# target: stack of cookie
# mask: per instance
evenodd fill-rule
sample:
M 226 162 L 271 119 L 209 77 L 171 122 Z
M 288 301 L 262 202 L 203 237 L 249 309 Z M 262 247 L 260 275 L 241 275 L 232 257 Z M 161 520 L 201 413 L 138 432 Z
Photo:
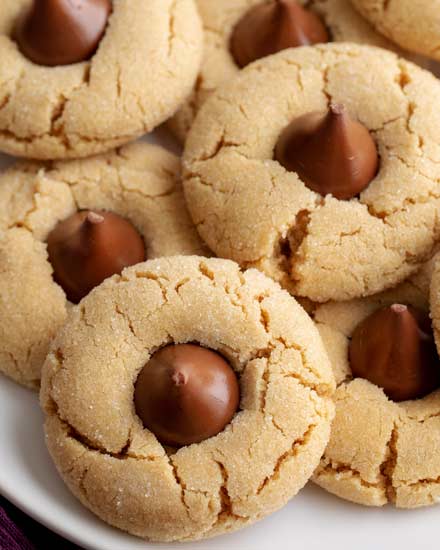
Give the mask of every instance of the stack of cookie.
M 440 498 L 440 360 L 435 343 L 440 344 L 440 263 L 434 260 L 440 237 L 440 82 L 424 68 L 439 55 L 440 20 L 435 1 L 387 3 L 370 0 L 113 0 L 3 0 L 0 16 L 0 151 L 29 158 L 0 175 L 0 370 L 19 383 L 40 390 L 48 448 L 62 478 L 80 501 L 106 522 L 139 537 L 159 541 L 196 540 L 243 528 L 285 505 L 311 479 L 344 499 L 367 505 L 409 507 L 432 504 Z M 166 121 L 184 146 L 183 161 L 160 146 L 132 141 Z M 430 17 L 429 33 L 417 35 L 417 20 Z

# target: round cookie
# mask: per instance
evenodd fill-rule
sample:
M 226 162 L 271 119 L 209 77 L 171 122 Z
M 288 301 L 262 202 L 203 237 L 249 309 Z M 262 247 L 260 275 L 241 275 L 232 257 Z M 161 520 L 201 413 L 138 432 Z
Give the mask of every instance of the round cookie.
M 190 98 L 170 122 L 171 129 L 180 140 L 184 141 L 197 113 L 204 102 L 220 84 L 227 82 L 238 74 L 239 69 L 230 51 L 230 43 L 231 35 L 236 25 L 249 9 L 262 3 L 262 0 L 224 0 L 220 2 L 214 2 L 210 0 L 196 0 L 197 5 L 203 22 L 205 35 L 205 46 L 202 65 L 194 90 Z M 396 50 L 395 46 L 384 37 L 376 32 L 370 24 L 357 14 L 348 0 L 300 0 L 299 4 L 303 5 L 320 16 L 330 33 L 333 41 L 338 42 L 350 42 L 361 43 Z
M 100 209 L 115 212 L 133 223 L 145 240 L 147 258 L 179 254 L 204 254 L 204 249 L 186 211 L 179 175 L 180 165 L 178 158 L 159 147 L 140 143 L 130 145 L 106 155 L 85 160 L 51 164 L 25 163 L 19 164 L 0 175 L 0 263 L 2 267 L 0 275 L 0 316 L 2 320 L 0 328 L 0 370 L 19 383 L 38 388 L 41 370 L 51 339 L 65 319 L 69 306 L 62 288 L 52 279 L 52 267 L 48 259 L 46 238 L 59 221 L 82 209 Z
M 56 337 L 43 369 L 41 402 L 46 414 L 45 430 L 48 448 L 63 479 L 82 503 L 105 521 L 137 536 L 156 541 L 193 540 L 209 537 L 245 527 L 281 507 L 305 484 L 319 461 L 328 439 L 333 410 L 333 379 L 330 366 L 317 330 L 304 310 L 274 282 L 256 270 L 241 271 L 236 264 L 227 260 L 192 257 L 177 257 L 155 260 L 126 269 L 121 276 L 114 276 L 93 291 L 72 311 L 66 324 Z M 222 354 L 239 376 L 241 399 L 240 406 L 231 423 L 217 435 L 194 445 L 171 449 L 160 444 L 153 433 L 144 428 L 133 404 L 134 387 L 138 374 L 153 353 L 164 346 L 188 342 L 196 343 Z
M 352 378 L 348 352 L 351 335 L 360 322 L 382 307 L 396 303 L 411 305 L 429 312 L 429 285 L 435 261 L 429 261 L 418 274 L 395 289 L 372 297 L 341 303 L 334 302 L 318 306 L 314 313 L 314 319 L 330 357 L 338 388 L 335 395 L 336 413 L 328 446 L 314 477 L 316 483 L 333 494 L 353 502 L 369 506 L 381 506 L 389 502 L 400 508 L 412 508 L 434 504 L 440 500 L 440 390 L 436 390 L 422 399 L 397 402 L 388 399 L 381 388 L 362 378 Z
M 391 2 L 385 2 L 381 0 L 349 0 L 362 16 L 366 18 L 381 33 L 405 49 L 436 59 L 440 60 L 440 0 L 434 0 L 402 0 Z
M 54 67 L 37 65 L 26 58 L 12 38 L 17 23 L 30 6 L 30 0 L 2 0 L 0 18 L 0 150 L 13 155 L 44 159 L 78 158 L 109 150 L 150 131 L 172 115 L 190 93 L 200 66 L 203 36 L 199 17 L 193 0 L 115 0 L 107 28 L 96 53 L 89 60 L 70 65 Z
M 188 136 L 184 156 L 184 188 L 190 212 L 201 236 L 218 256 L 230 258 L 245 266 L 257 267 L 276 280 L 295 295 L 307 297 L 315 301 L 344 300 L 377 293 L 400 282 L 413 273 L 431 255 L 435 240 L 439 238 L 440 118 L 437 106 L 440 84 L 433 75 L 385 50 L 351 44 L 331 44 L 288 50 L 254 63 L 243 70 L 237 78 L 214 93 L 201 110 Z M 333 103 L 343 103 L 352 117 L 359 120 L 370 132 L 375 141 L 380 159 L 379 171 L 367 188 L 352 200 L 337 200 L 332 195 L 323 196 L 307 188 L 295 172 L 288 171 L 272 157 L 279 137 L 291 121 L 309 112 L 324 111 Z

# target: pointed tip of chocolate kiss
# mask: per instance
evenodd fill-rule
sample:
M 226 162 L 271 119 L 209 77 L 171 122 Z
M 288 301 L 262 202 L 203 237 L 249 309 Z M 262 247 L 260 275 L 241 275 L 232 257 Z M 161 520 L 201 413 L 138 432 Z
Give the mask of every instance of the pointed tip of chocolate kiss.
M 185 373 L 180 370 L 175 370 L 172 375 L 171 379 L 173 383 L 176 387 L 182 386 L 186 384 L 188 380 L 188 378 L 185 374 Z
M 401 304 L 394 304 L 390 306 L 390 308 L 394 313 L 398 314 L 402 314 L 408 312 L 408 306 Z
M 336 116 L 342 116 L 347 115 L 347 111 L 345 105 L 341 103 L 332 103 L 334 102 L 330 103 L 329 108 L 330 113 Z
M 352 336 L 349 351 L 350 365 L 354 376 L 366 379 L 383 389 L 386 395 L 394 401 L 401 401 L 421 398 L 440 387 L 440 363 L 433 336 L 428 314 L 419 309 L 396 303 L 373 312 L 357 326 Z
M 329 37 L 328 32 L 320 18 L 312 11 L 302 5 L 296 0 L 274 0 L 274 15 L 279 18 L 278 20 L 281 25 L 286 25 L 292 29 L 295 34 L 291 36 L 291 40 L 300 40 L 300 42 L 288 47 L 297 47 L 305 45 L 310 45 L 322 42 L 329 42 Z
M 375 142 L 366 127 L 351 118 L 344 105 L 332 103 L 325 113 L 312 112 L 293 120 L 281 133 L 274 152 L 274 158 L 288 170 L 296 173 L 307 187 L 323 196 L 330 194 L 338 199 L 345 200 L 355 197 L 368 186 L 377 173 L 379 159 Z
M 328 42 L 330 38 L 327 29 L 318 15 L 304 7 L 294 0 L 274 0 L 273 2 L 257 4 L 248 10 L 236 25 L 231 36 L 230 49 L 233 57 L 239 67 L 243 67 L 256 60 L 289 48 Z
M 96 212 L 92 211 L 88 211 L 86 217 L 85 221 L 89 222 L 91 224 L 96 225 L 101 223 L 105 220 L 104 216 Z
M 283 10 L 289 15 L 293 14 L 298 13 L 302 14 L 307 11 L 306 9 L 295 0 L 274 0 L 274 5 L 277 10 Z

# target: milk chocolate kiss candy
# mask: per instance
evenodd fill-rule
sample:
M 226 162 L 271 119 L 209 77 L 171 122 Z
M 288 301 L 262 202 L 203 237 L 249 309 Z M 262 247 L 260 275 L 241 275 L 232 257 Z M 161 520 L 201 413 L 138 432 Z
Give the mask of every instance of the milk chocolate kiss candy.
M 256 60 L 288 48 L 324 43 L 329 41 L 329 36 L 325 26 L 317 15 L 301 6 L 295 0 L 275 0 L 269 3 L 262 3 L 250 9 L 238 23 L 233 32 L 230 45 L 231 52 L 238 66 L 243 67 Z
M 19 23 L 15 35 L 20 49 L 27 58 L 37 64 L 49 66 L 66 65 L 83 61 L 89 59 L 95 51 L 105 31 L 112 4 L 110 0 L 34 0 L 30 10 Z
M 112 275 L 121 273 L 124 268 L 141 262 L 145 260 L 145 245 L 143 239 L 131 223 L 114 213 L 101 211 L 80 211 L 59 223 L 49 235 L 47 242 L 49 259 L 54 271 L 54 279 L 65 291 L 68 299 L 76 304 L 95 287 Z
M 306 186 L 324 196 L 331 193 L 336 199 L 349 199 L 354 197 L 367 187 L 377 173 L 379 161 L 376 145 L 369 132 L 362 124 L 351 119 L 343 105 L 332 104 L 326 113 L 312 112 L 294 120 L 282 133 L 275 148 L 274 158 L 288 170 L 297 173 Z
M 399 304 L 395 304 L 377 311 L 363 321 L 356 329 L 352 338 L 349 353 L 352 372 L 354 376 L 364 378 L 381 387 L 389 398 L 395 401 L 401 401 L 421 398 L 440 387 L 440 362 L 434 340 L 429 316 L 416 308 Z
M 238 407 L 239 401 L 239 386 L 235 373 L 227 362 L 216 352 L 193 344 L 178 344 L 168 346 L 155 353 L 141 371 L 136 383 L 134 396 L 136 411 L 146 428 L 155 434 L 159 441 L 165 444 L 178 447 L 200 442 L 221 432 L 231 420 Z

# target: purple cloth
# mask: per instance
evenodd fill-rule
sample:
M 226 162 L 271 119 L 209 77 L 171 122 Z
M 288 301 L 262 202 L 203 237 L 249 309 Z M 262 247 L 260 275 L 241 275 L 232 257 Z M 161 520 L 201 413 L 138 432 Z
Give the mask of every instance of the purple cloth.
M 0 550 L 35 550 L 33 545 L 29 541 L 10 518 L 7 514 L 3 507 L 0 507 Z
M 0 496 L 0 550 L 47 550 L 47 548 L 61 548 L 64 550 L 80 550 L 78 546 L 73 545 L 55 534 L 38 523 L 16 508 L 5 499 Z

